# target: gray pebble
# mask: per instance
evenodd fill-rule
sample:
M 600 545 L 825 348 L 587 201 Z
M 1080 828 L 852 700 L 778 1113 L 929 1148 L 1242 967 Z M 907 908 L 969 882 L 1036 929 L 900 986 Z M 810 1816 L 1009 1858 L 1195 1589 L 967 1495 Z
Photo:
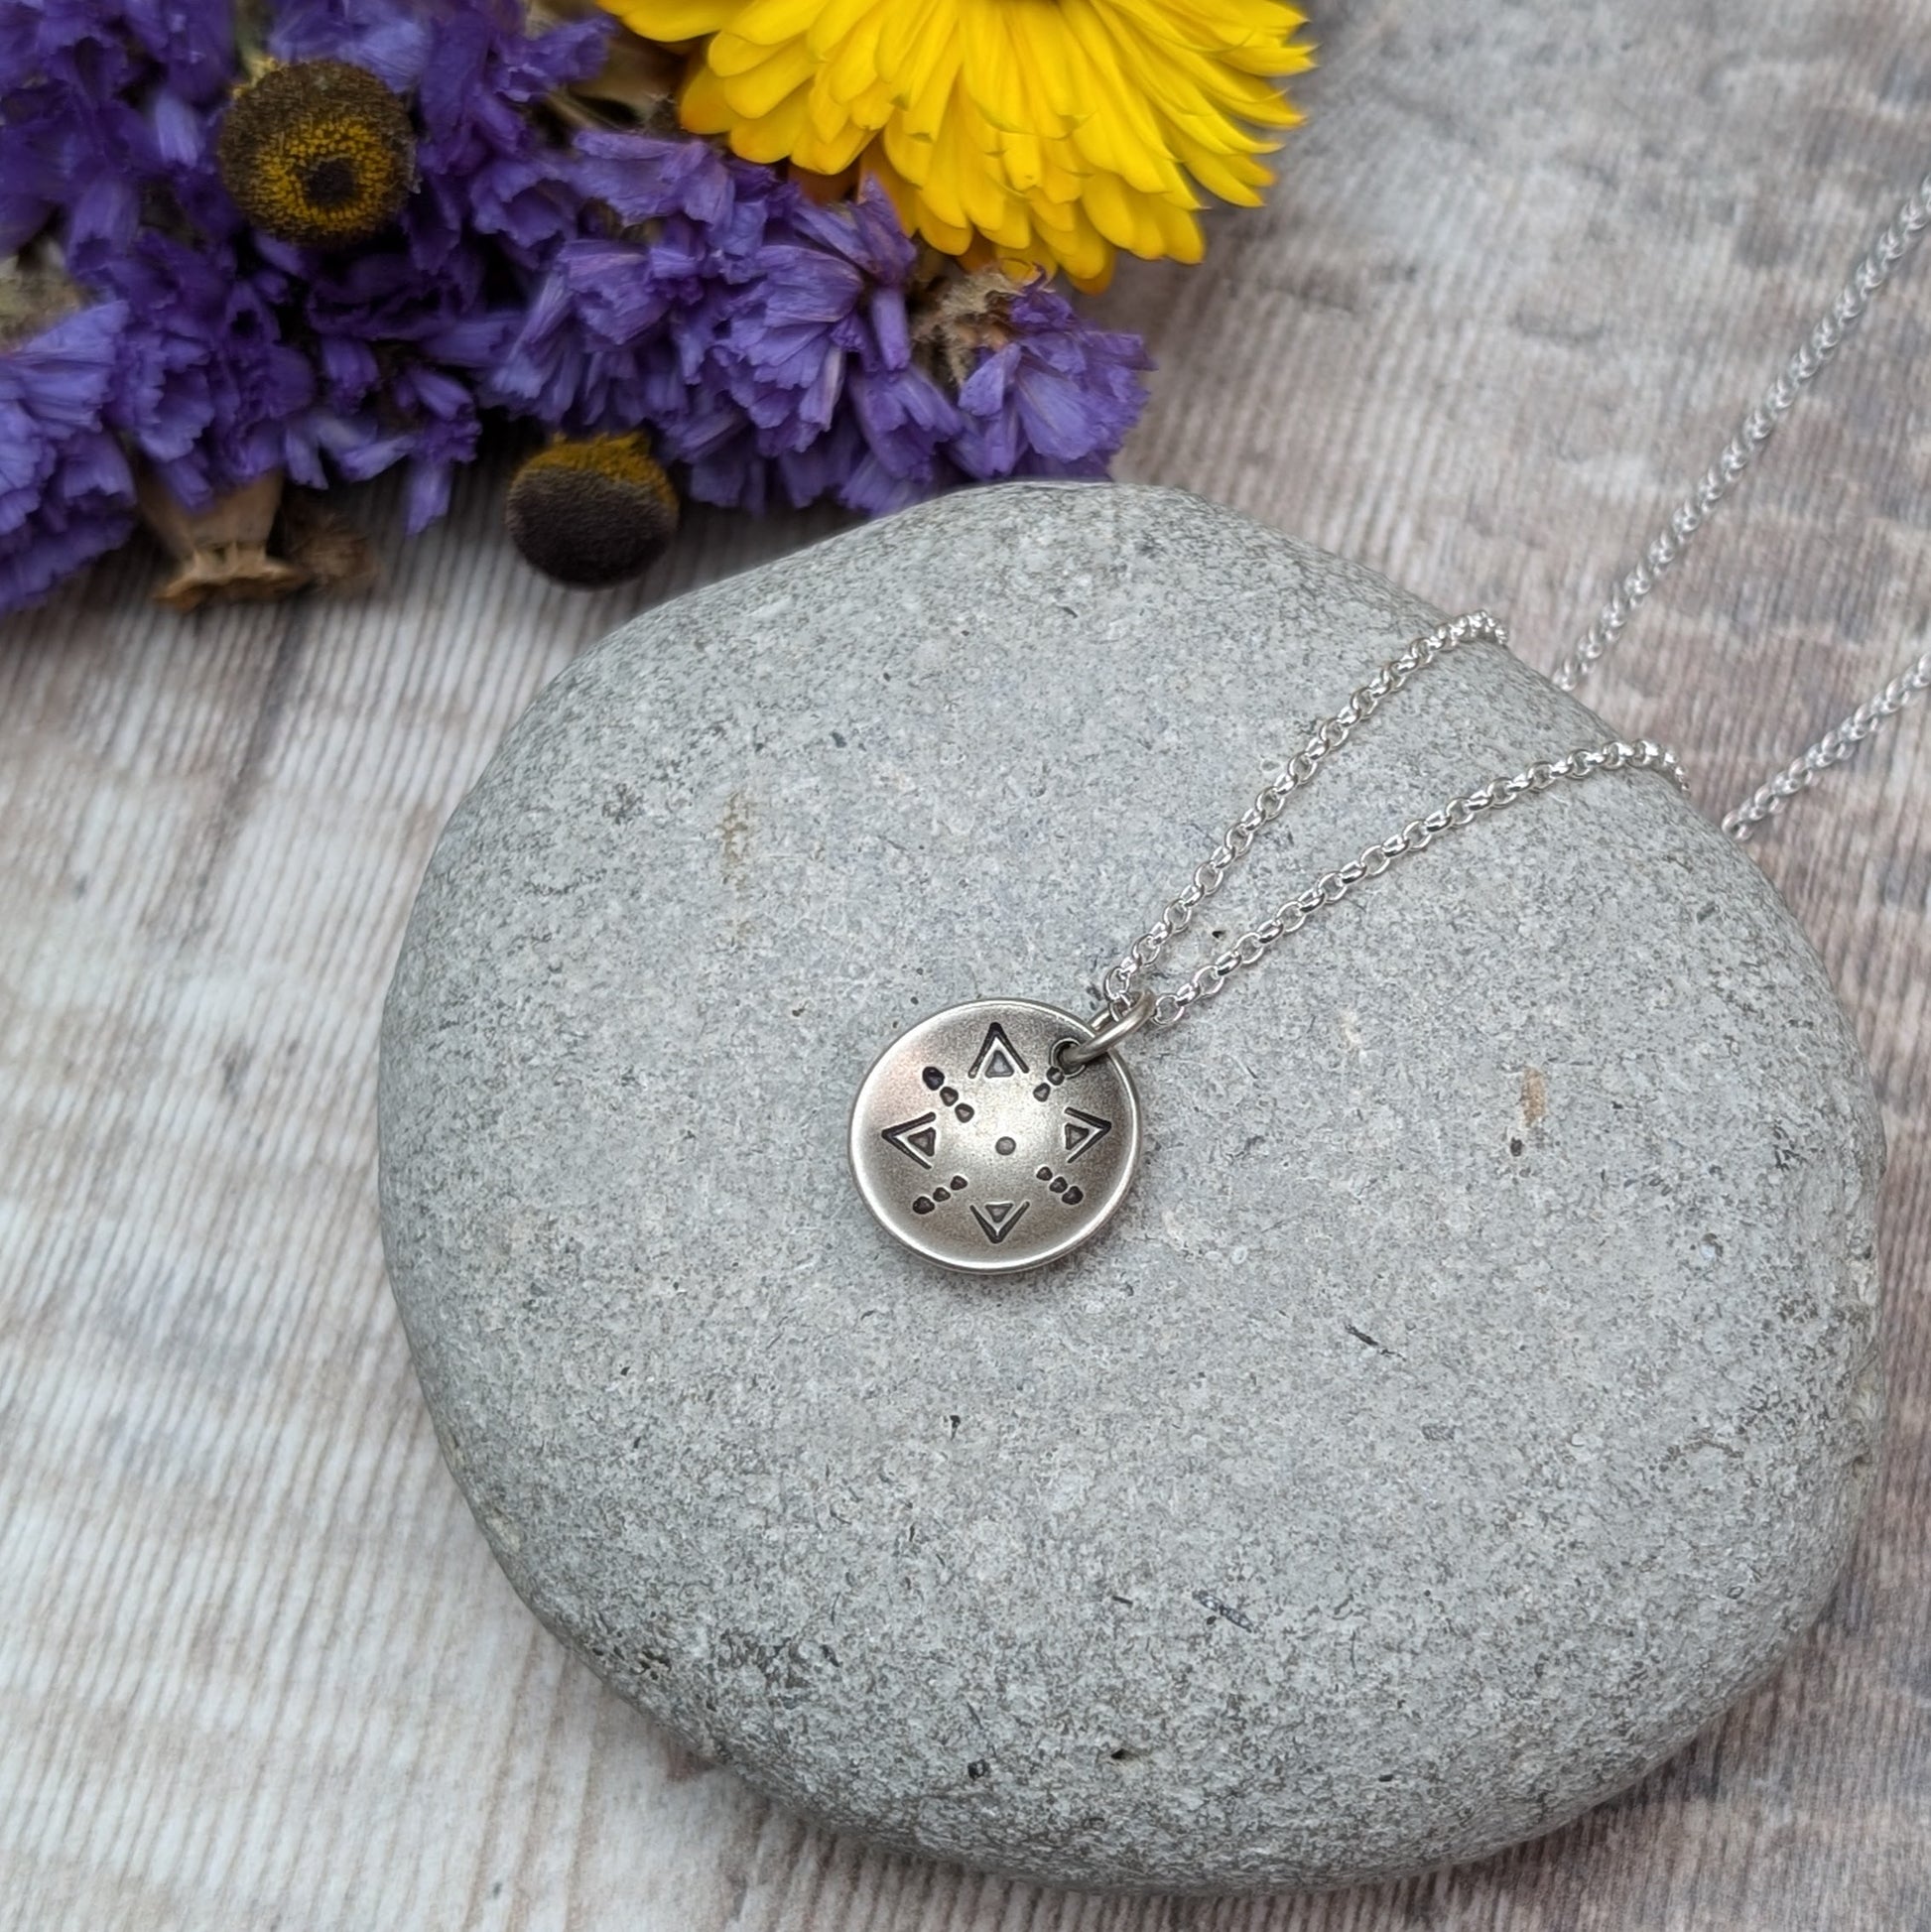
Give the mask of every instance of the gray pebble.
M 1363 571 L 1170 490 L 1028 484 L 952 497 L 648 612 L 560 677 L 512 733 L 446 833 L 414 915 L 384 1021 L 381 1092 L 384 1226 L 393 1283 L 447 1457 L 510 1578 L 540 1616 L 626 1697 L 786 1804 L 882 1843 L 1071 1885 L 1213 1888 L 1336 1885 L 1475 1856 L 1554 1827 L 1655 1765 L 1767 1671 L 1825 1601 L 1868 1490 L 1880 1410 L 1871 1226 L 1882 1140 L 1862 1060 L 1814 953 L 1757 869 L 1656 775 L 1614 775 L 1522 803 L 1370 883 L 1172 1033 L 1134 1043 L 1149 1139 L 1137 1189 L 1100 1242 L 1036 1275 L 974 1282 L 918 1263 L 872 1224 L 844 1171 L 845 1118 L 856 1082 L 893 1031 L 945 1003 L 1005 992 L 1087 1011 L 1090 977 L 1146 924 L 1311 724 L 1437 614 Z M 1450 658 L 1389 702 L 1287 813 L 1177 952 L 1184 968 L 1363 844 L 1483 777 L 1605 734 L 1599 720 L 1499 650 Z

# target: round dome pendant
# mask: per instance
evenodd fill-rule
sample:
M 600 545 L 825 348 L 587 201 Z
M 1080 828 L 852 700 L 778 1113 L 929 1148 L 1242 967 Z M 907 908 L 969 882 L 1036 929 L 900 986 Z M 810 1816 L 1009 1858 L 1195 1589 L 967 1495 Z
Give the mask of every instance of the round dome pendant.
M 1070 1063 L 1064 1050 L 1094 1041 L 1092 1025 L 1041 1003 L 988 998 L 949 1008 L 915 1025 L 881 1054 L 861 1083 L 850 1119 L 848 1158 L 863 1201 L 886 1230 L 911 1249 L 950 1268 L 983 1275 L 1014 1272 L 1053 1260 L 1094 1237 L 1115 1212 L 1131 1184 L 1140 1148 L 1139 1106 L 1132 1079 L 1117 1053 L 1105 1052 L 1082 1067 Z

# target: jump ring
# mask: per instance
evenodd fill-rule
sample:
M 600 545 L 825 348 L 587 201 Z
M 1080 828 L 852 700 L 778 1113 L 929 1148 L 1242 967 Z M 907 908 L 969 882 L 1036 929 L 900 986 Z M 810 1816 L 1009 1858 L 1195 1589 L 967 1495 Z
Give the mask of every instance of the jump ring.
M 1066 1041 L 1056 1050 L 1055 1059 L 1066 1071 L 1077 1071 L 1105 1056 L 1145 1025 L 1154 1016 L 1155 998 L 1151 991 L 1143 987 L 1135 994 L 1124 1014 L 1115 1016 L 1108 1012 L 1095 1017 L 1094 1037 L 1085 1043 Z

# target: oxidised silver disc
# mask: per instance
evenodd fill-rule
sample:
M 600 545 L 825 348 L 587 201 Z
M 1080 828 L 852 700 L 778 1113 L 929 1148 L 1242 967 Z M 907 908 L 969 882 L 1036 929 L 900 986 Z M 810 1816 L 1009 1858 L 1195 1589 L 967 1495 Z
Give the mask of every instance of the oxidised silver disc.
M 881 1224 L 908 1247 L 951 1268 L 984 1274 L 1013 1272 L 1055 1259 L 1094 1236 L 1115 1212 L 1133 1180 L 1140 1142 L 1139 1107 L 1132 1080 L 1116 1051 L 1081 1069 L 1061 1071 L 1054 1056 L 1062 1043 L 1091 1041 L 1094 1028 L 1064 1012 L 1031 1001 L 987 998 L 948 1009 L 917 1024 L 879 1056 L 860 1086 L 851 1116 L 848 1155 L 860 1194 Z

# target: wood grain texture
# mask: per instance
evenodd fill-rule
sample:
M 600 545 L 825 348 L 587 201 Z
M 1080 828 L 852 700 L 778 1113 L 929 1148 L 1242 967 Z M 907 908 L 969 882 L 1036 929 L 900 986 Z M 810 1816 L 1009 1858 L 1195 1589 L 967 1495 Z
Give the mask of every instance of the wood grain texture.
M 1567 1831 L 1489 1863 L 1370 1891 L 1272 1900 L 1118 1900 L 1043 1892 L 831 1841 L 680 1753 L 542 1633 L 501 1581 L 440 1463 L 382 1276 L 372 1183 L 376 1012 L 411 895 L 439 827 L 504 727 L 552 673 L 640 599 L 638 590 L 576 598 L 532 580 L 493 531 L 498 474 L 477 473 L 438 532 L 390 555 L 386 586 L 364 601 L 168 617 L 141 600 L 153 560 L 130 551 L 0 635 L 0 1922 L 26 1927 L 630 1928 L 651 1932 L 1588 1932 L 1603 1928 L 1913 1932 L 1931 1925 L 1931 713 L 1914 714 L 1761 848 L 1763 861 L 1823 950 L 1873 1063 L 1892 1148 L 1884 1230 L 1893 1423 L 1880 1498 L 1829 1615 L 1779 1676 L 1667 1768 Z M 1923 0 L 1358 1 L 1316 18 L 1325 58 L 1272 207 L 1219 224 L 1207 268 L 1128 273 L 1104 308 L 1149 332 L 1164 367 L 1124 473 L 1188 485 L 1366 563 L 1453 609 L 1487 600 L 1546 665 L 1834 288 L 1882 209 L 1931 163 L 1931 10 Z M 1708 802 L 1725 806 L 1909 656 L 1931 613 L 1931 260 L 1915 263 L 1602 679 L 1595 703 L 1684 750 Z M 657 599 L 832 527 L 702 517 L 640 594 Z

